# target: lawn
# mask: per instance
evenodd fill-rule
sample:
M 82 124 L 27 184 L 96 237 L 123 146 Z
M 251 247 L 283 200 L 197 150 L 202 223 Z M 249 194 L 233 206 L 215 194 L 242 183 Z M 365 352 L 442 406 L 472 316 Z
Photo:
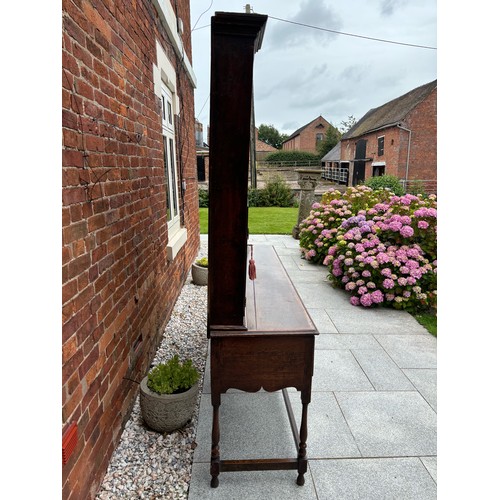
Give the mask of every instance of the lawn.
M 437 315 L 432 312 L 418 313 L 414 315 L 415 319 L 423 326 L 433 335 L 437 337 Z
M 250 234 L 291 234 L 293 228 L 297 222 L 298 212 L 298 208 L 294 207 L 289 208 L 273 207 L 250 207 L 248 225 Z M 200 234 L 208 234 L 208 208 L 199 208 L 200 218 Z

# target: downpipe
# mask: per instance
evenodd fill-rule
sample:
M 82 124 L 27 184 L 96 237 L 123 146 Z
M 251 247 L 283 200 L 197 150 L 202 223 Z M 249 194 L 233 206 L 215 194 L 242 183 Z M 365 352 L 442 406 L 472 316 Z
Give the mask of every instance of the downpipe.
M 407 158 L 406 162 L 405 183 L 405 191 L 407 191 L 408 180 L 409 170 L 409 159 L 410 155 L 411 139 L 412 131 L 409 129 L 402 126 L 400 125 L 402 124 L 397 124 L 397 127 L 409 133 L 408 140 Z

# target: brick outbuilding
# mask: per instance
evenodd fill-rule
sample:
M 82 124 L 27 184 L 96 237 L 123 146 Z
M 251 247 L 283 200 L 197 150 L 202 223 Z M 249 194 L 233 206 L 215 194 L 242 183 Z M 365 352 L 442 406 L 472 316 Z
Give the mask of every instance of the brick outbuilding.
M 410 189 L 418 183 L 428 192 L 436 192 L 437 184 L 437 79 L 367 112 L 341 139 L 341 162 L 349 162 L 349 176 L 348 185 L 356 185 L 371 177 L 384 174 L 397 176 L 406 188 Z
M 195 155 L 194 94 L 195 78 L 192 68 L 190 25 L 190 5 L 188 0 L 139 0 L 135 1 L 83 0 L 63 0 L 62 44 L 62 276 L 62 422 L 63 444 L 62 497 L 69 500 L 94 498 L 137 394 L 138 386 L 131 380 L 140 380 L 147 370 L 199 247 L 198 196 Z
M 286 151 L 289 150 L 298 150 L 317 154 L 317 145 L 326 138 L 326 133 L 331 124 L 320 115 L 309 123 L 301 127 L 292 133 L 287 140 L 283 142 L 282 149 Z

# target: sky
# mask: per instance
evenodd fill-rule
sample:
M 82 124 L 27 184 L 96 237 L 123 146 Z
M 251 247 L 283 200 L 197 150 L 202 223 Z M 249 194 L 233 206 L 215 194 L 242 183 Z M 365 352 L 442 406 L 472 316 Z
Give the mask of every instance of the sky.
M 255 123 L 273 125 L 282 133 L 289 134 L 321 115 L 337 128 L 350 116 L 360 119 L 366 112 L 437 78 L 437 0 L 255 0 L 250 2 L 253 12 L 269 15 L 261 48 L 255 55 L 254 74 Z M 210 62 L 210 21 L 216 11 L 245 12 L 245 2 L 230 0 L 191 0 L 191 16 L 193 55 L 193 66 L 197 80 L 195 95 L 195 115 L 204 126 L 205 139 L 209 122 Z M 358 36 L 349 36 L 272 19 L 276 18 Z M 431 49 L 370 40 L 359 36 L 435 48 Z

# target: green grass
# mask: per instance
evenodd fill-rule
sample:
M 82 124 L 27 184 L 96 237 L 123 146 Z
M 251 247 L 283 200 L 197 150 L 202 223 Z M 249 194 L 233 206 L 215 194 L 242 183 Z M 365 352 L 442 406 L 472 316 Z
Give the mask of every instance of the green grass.
M 293 207 L 289 208 L 273 207 L 250 207 L 248 224 L 250 234 L 291 234 L 293 228 L 297 222 L 298 212 L 298 208 Z M 200 222 L 200 234 L 208 234 L 208 208 L 199 208 Z
M 437 315 L 433 312 L 426 312 L 424 313 L 419 313 L 414 315 L 415 319 L 423 326 L 433 335 L 437 337 Z

